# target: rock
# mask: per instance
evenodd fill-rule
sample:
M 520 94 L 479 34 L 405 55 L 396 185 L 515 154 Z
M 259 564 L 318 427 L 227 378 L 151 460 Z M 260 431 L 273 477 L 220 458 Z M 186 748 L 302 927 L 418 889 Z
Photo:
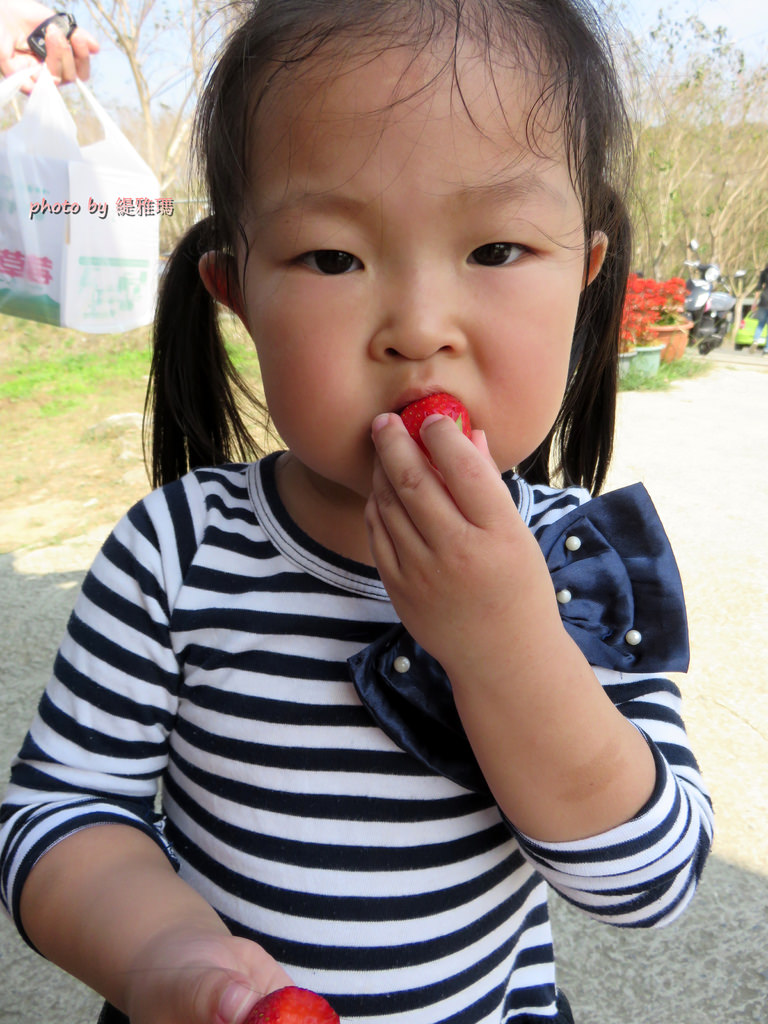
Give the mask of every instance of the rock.
M 86 438 L 90 440 L 104 440 L 118 438 L 127 432 L 142 431 L 143 417 L 141 413 L 130 412 L 113 415 L 89 428 L 86 432 Z

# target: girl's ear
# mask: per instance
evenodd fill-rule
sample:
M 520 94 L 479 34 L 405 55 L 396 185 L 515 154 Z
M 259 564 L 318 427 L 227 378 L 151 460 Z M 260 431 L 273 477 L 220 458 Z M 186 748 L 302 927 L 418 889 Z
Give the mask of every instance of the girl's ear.
M 240 289 L 237 284 L 236 267 L 233 257 L 219 251 L 208 251 L 201 256 L 198 263 L 198 268 L 201 280 L 205 288 L 212 297 L 226 306 L 236 314 L 241 321 L 245 323 Z
M 585 272 L 583 283 L 583 287 L 589 286 L 599 273 L 605 260 L 608 244 L 608 239 L 606 234 L 601 231 L 595 231 L 592 236 L 587 266 Z

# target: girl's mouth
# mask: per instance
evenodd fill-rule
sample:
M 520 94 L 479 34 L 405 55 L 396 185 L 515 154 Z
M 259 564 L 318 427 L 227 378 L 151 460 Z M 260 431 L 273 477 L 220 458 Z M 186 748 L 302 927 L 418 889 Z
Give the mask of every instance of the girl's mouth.
M 395 404 L 393 410 L 397 415 L 401 415 L 406 408 L 414 403 L 439 394 L 447 394 L 453 397 L 452 393 L 447 391 L 445 387 L 439 384 L 423 387 L 411 388 L 401 394 Z
M 471 438 L 472 430 L 468 409 L 456 398 L 445 391 L 440 393 L 427 395 L 411 403 L 404 408 L 401 414 L 402 420 L 409 433 L 429 458 L 429 453 L 421 439 L 421 428 L 426 419 L 434 414 L 448 417 L 455 422 L 459 429 L 466 437 Z

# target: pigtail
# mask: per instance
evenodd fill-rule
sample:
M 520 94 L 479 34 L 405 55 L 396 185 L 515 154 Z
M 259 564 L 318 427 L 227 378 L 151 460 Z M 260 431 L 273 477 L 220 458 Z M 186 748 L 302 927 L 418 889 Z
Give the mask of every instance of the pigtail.
M 153 354 L 145 406 L 145 457 L 154 487 L 177 479 L 189 470 L 201 466 L 256 457 L 259 453 L 240 412 L 239 399 L 253 407 L 262 405 L 232 364 L 221 331 L 216 303 L 203 285 L 198 270 L 198 262 L 202 253 L 216 248 L 209 217 L 192 227 L 179 242 L 169 260 L 161 280 L 153 332 Z
M 612 456 L 618 383 L 618 343 L 632 251 L 632 234 L 630 218 L 622 199 L 611 188 L 606 195 L 600 219 L 587 219 L 593 223 L 602 223 L 608 238 L 607 252 L 601 271 L 582 294 L 573 342 L 569 382 L 558 417 L 548 437 L 532 456 L 519 467 L 522 475 L 532 482 L 550 483 L 552 475 L 558 475 L 565 485 L 581 485 L 595 495 L 603 487 Z
M 562 412 L 562 473 L 566 482 L 578 482 L 595 494 L 603 487 L 612 457 L 618 385 L 618 351 L 623 309 L 632 254 L 632 227 L 624 202 L 612 189 L 605 207 L 608 244 L 604 264 L 596 279 L 584 292 L 577 322 L 572 360 L 573 373 Z

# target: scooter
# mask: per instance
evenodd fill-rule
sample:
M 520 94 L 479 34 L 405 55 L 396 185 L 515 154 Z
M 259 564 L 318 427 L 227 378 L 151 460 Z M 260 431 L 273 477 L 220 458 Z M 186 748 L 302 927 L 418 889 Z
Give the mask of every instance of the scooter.
M 722 280 L 727 285 L 718 265 L 713 263 L 707 264 L 699 260 L 685 260 L 685 266 L 694 269 L 698 276 L 689 278 L 686 282 L 688 293 L 684 303 L 684 310 L 693 322 L 689 337 L 689 344 L 696 344 L 700 353 L 705 355 L 722 344 L 734 320 L 735 297 L 727 291 L 715 291 L 715 285 Z M 734 279 L 740 279 L 747 275 L 745 270 L 739 270 L 734 275 Z M 698 249 L 698 244 L 694 238 L 688 245 L 696 253 Z

